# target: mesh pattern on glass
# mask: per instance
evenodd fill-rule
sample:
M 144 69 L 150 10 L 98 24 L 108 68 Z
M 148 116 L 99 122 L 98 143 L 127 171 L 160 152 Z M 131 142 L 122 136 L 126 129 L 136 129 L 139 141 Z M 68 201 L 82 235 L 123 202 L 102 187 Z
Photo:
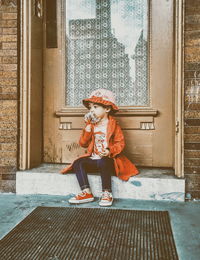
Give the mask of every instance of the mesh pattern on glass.
M 147 16 L 148 10 L 148 0 L 68 0 L 66 6 L 66 105 L 73 107 L 82 105 L 82 99 L 87 98 L 93 90 L 100 88 L 108 89 L 114 92 L 116 96 L 116 104 L 120 106 L 147 106 L 149 101 L 148 92 L 148 44 L 147 40 L 148 30 L 148 20 Z

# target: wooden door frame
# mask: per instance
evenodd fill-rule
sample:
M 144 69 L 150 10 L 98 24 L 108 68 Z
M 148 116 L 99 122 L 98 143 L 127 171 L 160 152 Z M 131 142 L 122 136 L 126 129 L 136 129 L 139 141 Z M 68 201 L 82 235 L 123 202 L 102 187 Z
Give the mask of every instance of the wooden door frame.
M 31 8 L 29 1 L 24 0 L 20 0 L 20 36 L 21 41 L 20 46 L 20 146 L 19 167 L 21 170 L 30 169 L 32 160 L 30 151 L 31 149 L 31 132 L 30 124 L 32 116 L 30 112 L 31 108 L 30 96 L 31 82 L 30 80 L 31 76 L 30 64 L 31 60 L 30 49 L 31 36 L 30 32 L 31 26 L 30 20 L 31 14 L 30 12 Z M 174 31 L 174 72 L 175 112 L 176 128 L 175 141 L 175 173 L 177 177 L 184 177 L 184 104 L 184 93 L 183 70 L 184 57 L 183 53 L 184 47 L 184 12 L 185 0 L 175 0 Z
M 174 76 L 175 98 L 175 124 L 176 128 L 175 139 L 175 175 L 180 178 L 184 178 L 184 20 L 185 4 L 185 0 L 175 0 L 175 9 L 174 22 L 175 26 L 174 33 L 174 58 L 175 56 L 174 65 Z
M 42 139 L 43 135 L 42 122 L 42 76 L 42 46 L 42 28 L 43 24 L 38 12 L 36 14 L 36 5 L 38 2 L 34 0 L 28 1 L 24 0 L 20 0 L 20 14 L 19 18 L 20 24 L 20 60 L 19 58 L 20 66 L 20 118 L 19 125 L 20 129 L 19 142 L 19 169 L 22 170 L 33 168 L 38 166 L 42 161 L 42 146 L 43 142 Z M 32 31 L 36 27 L 41 29 L 36 35 L 32 36 Z
M 20 46 L 20 135 L 19 137 L 20 141 L 19 150 L 20 148 L 19 155 L 19 169 L 22 170 L 30 169 L 30 159 L 31 161 L 30 154 L 30 120 L 31 116 L 30 111 L 30 86 L 31 88 L 30 79 L 31 75 L 30 68 L 30 42 L 31 42 L 30 38 L 30 34 L 31 24 L 30 25 L 31 12 L 30 1 L 20 0 L 20 41 L 21 39 Z

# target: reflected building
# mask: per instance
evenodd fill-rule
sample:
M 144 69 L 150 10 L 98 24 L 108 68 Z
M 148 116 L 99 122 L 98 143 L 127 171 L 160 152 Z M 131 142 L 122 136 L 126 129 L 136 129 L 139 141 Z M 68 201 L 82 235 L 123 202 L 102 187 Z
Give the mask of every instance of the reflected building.
M 119 42 L 112 32 L 111 27 L 111 11 L 110 0 L 96 0 L 96 19 L 77 19 L 69 21 L 69 34 L 67 40 L 67 87 L 66 104 L 70 106 L 80 106 L 81 100 L 89 95 L 94 89 L 101 88 L 109 89 L 115 92 L 117 104 L 122 106 L 130 103 L 130 88 L 131 84 L 129 60 L 128 54 L 125 53 L 125 46 Z
M 143 30 L 142 30 L 136 46 L 135 49 L 135 53 L 132 57 L 135 61 L 135 79 L 133 91 L 134 104 L 139 106 L 143 105 L 147 105 L 149 101 L 148 82 L 148 55 L 147 57 L 148 49 L 148 45 L 147 41 L 144 37 Z

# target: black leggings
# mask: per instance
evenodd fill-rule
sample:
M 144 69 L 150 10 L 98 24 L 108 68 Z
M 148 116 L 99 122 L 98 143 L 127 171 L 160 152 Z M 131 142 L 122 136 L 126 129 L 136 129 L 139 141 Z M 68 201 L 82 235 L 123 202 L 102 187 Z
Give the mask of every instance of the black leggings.
M 115 172 L 113 159 L 108 157 L 103 157 L 100 159 L 96 159 L 94 160 L 88 157 L 84 157 L 76 160 L 73 165 L 73 169 L 76 174 L 79 184 L 82 190 L 86 188 L 90 188 L 88 177 L 86 171 L 91 169 L 91 168 L 95 171 L 96 171 L 100 172 L 102 183 L 102 191 L 107 190 L 111 192 L 111 177 Z

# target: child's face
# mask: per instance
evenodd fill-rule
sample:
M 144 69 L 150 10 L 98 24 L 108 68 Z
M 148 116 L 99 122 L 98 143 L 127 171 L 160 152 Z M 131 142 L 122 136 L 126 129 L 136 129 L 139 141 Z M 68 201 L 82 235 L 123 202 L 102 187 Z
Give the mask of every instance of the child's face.
M 110 110 L 110 108 L 105 108 L 100 105 L 93 103 L 89 103 L 89 110 L 95 114 L 97 116 L 95 117 L 102 118 L 107 117 L 108 113 Z

